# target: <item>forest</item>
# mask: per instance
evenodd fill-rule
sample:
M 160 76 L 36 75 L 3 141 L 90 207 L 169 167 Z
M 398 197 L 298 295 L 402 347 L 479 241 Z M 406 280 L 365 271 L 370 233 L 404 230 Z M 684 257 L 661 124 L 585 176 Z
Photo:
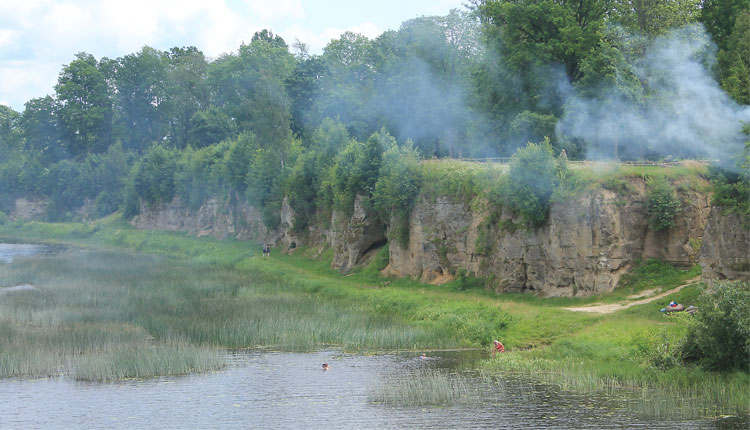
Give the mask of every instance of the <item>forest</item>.
M 117 59 L 97 58 L 83 51 L 61 68 L 53 94 L 28 100 L 22 113 L 0 104 L 0 222 L 12 210 L 16 197 L 48 198 L 46 220 L 72 220 L 76 208 L 89 204 L 97 217 L 120 211 L 127 217 L 140 213 L 143 205 L 157 205 L 177 197 L 194 209 L 215 194 L 230 195 L 261 209 L 266 226 L 277 227 L 282 199 L 287 196 L 296 216 L 294 229 L 301 230 L 318 215 L 335 209 L 350 212 L 356 195 L 367 196 L 378 211 L 405 212 L 422 183 L 421 160 L 436 158 L 528 157 L 530 163 L 548 163 L 564 149 L 570 159 L 662 160 L 699 158 L 712 160 L 718 200 L 750 213 L 750 132 L 750 0 L 471 0 L 464 10 L 454 10 L 448 15 L 412 19 L 374 39 L 348 32 L 329 42 L 321 54 L 311 54 L 303 41 L 287 42 L 270 30 L 258 31 L 235 51 L 208 59 L 198 47 L 174 47 L 165 52 L 148 46 Z M 539 200 L 540 192 L 508 185 L 509 200 Z M 544 219 L 537 214 L 527 213 L 531 225 Z

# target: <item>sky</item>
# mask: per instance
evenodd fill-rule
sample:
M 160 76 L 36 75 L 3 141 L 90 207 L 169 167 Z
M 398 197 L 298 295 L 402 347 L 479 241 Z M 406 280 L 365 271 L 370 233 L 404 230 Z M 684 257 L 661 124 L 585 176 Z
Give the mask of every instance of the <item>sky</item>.
M 242 42 L 249 42 L 254 32 L 266 28 L 283 37 L 290 46 L 297 40 L 307 44 L 311 53 L 318 54 L 328 42 L 346 31 L 353 31 L 373 38 L 390 29 L 398 29 L 402 21 L 421 16 L 447 15 L 452 8 L 464 9 L 465 0 L 380 0 L 374 1 L 338 0 L 47 0 L 0 0 L 0 103 L 22 112 L 25 102 L 33 98 L 53 94 L 58 75 L 64 65 L 70 63 L 78 52 L 85 51 L 99 59 L 103 57 L 116 58 L 139 51 L 145 45 L 164 51 L 176 46 L 196 46 L 210 58 L 236 51 Z

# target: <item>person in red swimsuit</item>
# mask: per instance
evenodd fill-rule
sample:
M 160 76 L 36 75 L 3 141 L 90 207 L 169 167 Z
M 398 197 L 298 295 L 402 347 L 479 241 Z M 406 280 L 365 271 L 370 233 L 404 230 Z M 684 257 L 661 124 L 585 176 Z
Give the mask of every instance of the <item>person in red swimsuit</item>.
M 502 343 L 497 340 L 494 340 L 494 345 L 493 356 L 498 352 L 503 352 L 505 351 L 504 346 Z

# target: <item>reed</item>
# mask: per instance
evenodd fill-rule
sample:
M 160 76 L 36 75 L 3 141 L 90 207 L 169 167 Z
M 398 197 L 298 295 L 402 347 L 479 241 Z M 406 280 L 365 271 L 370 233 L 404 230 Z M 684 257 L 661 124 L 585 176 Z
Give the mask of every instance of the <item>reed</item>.
M 368 391 L 368 400 L 373 403 L 377 403 L 389 407 L 438 406 L 449 405 L 462 400 L 466 400 L 472 392 L 471 385 L 461 376 L 435 370 L 421 370 L 414 373 L 394 375 L 372 386 Z
M 631 412 L 647 418 L 668 419 L 697 419 L 720 416 L 745 416 L 750 414 L 750 377 L 746 374 L 725 375 L 708 373 L 695 369 L 674 369 L 667 373 L 646 372 L 626 362 L 610 364 L 593 362 L 573 362 L 564 367 L 557 359 L 525 357 L 521 354 L 505 354 L 483 364 L 486 372 L 514 372 L 528 376 L 541 383 L 554 385 L 563 390 L 600 393 L 611 397 L 626 398 L 627 407 Z
M 80 379 L 115 379 L 186 373 L 214 368 L 221 365 L 216 348 L 240 348 L 266 346 L 287 350 L 309 350 L 332 344 L 350 350 L 394 350 L 458 345 L 458 341 L 433 328 L 408 325 L 388 306 L 378 308 L 334 291 L 327 297 L 307 293 L 310 284 L 288 285 L 263 273 L 244 273 L 219 267 L 125 253 L 102 252 L 88 253 L 83 252 L 47 257 L 36 257 L 19 260 L 9 267 L 7 277 L 34 284 L 36 289 L 5 294 L 0 301 L 0 350 L 14 352 L 1 355 L 0 376 L 48 376 L 64 373 Z

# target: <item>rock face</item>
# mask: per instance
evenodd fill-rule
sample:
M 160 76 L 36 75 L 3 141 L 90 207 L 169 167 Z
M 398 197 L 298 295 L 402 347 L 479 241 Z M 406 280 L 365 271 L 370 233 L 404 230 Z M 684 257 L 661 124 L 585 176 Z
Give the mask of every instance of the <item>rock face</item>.
M 711 211 L 705 231 L 700 254 L 700 263 L 703 269 L 703 277 L 707 279 L 714 279 L 718 280 L 727 279 L 735 280 L 737 279 L 750 281 L 750 230 L 744 230 L 741 217 L 735 214 L 722 214 L 721 208 L 714 207 Z
M 366 208 L 363 197 L 358 196 L 355 201 L 353 215 L 349 217 L 339 212 L 334 212 L 328 229 L 324 229 L 319 226 L 311 226 L 304 235 L 293 232 L 294 214 L 286 198 L 282 201 L 280 225 L 278 229 L 273 231 L 267 229 L 263 224 L 261 215 L 259 211 L 236 198 L 237 204 L 222 203 L 218 198 L 212 198 L 196 210 L 186 207 L 177 197 L 169 203 L 150 208 L 142 206 L 142 213 L 133 218 L 130 224 L 141 229 L 156 229 L 185 232 L 199 236 L 231 237 L 243 240 L 251 240 L 268 243 L 285 251 L 291 250 L 302 244 L 321 248 L 332 247 L 334 252 L 332 267 L 339 271 L 346 272 L 356 265 L 365 261 L 387 242 L 382 222 L 375 212 Z
M 695 264 L 699 256 L 706 278 L 749 279 L 750 272 L 750 232 L 743 230 L 739 217 L 723 216 L 720 211 L 709 206 L 710 194 L 678 186 L 681 209 L 675 219 L 676 227 L 656 232 L 649 224 L 645 181 L 631 178 L 627 193 L 596 189 L 563 202 L 552 204 L 547 223 L 535 229 L 523 229 L 510 211 L 491 207 L 485 202 L 466 203 L 446 197 L 420 198 L 409 218 L 410 235 L 404 248 L 392 239 L 389 249 L 389 264 L 383 273 L 390 276 L 409 277 L 430 283 L 442 283 L 453 279 L 463 271 L 485 279 L 490 287 L 497 291 L 532 292 L 547 296 L 582 296 L 611 291 L 623 275 L 640 259 L 656 258 L 686 268 Z M 345 273 L 365 261 L 389 241 L 382 221 L 374 211 L 368 209 L 363 196 L 357 196 L 352 216 L 334 211 L 329 223 L 312 225 L 302 233 L 293 232 L 294 214 L 286 199 L 282 202 L 280 229 L 271 232 L 263 226 L 259 212 L 236 196 L 230 204 L 230 198 L 214 198 L 193 212 L 178 200 L 144 211 L 131 222 L 138 228 L 184 231 L 193 234 L 235 238 L 270 243 L 284 251 L 303 245 L 320 251 L 333 249 L 333 268 Z
M 9 215 L 10 218 L 14 220 L 20 219 L 21 220 L 29 220 L 40 219 L 43 215 L 49 202 L 47 200 L 19 198 L 15 202 L 15 206 Z
M 645 195 L 645 183 L 634 183 L 632 193 L 626 198 L 607 190 L 597 190 L 563 203 L 552 204 L 546 225 L 528 231 L 519 227 L 510 212 L 502 211 L 494 226 L 482 226 L 490 210 L 474 211 L 465 203 L 439 198 L 434 202 L 423 199 L 417 204 L 410 218 L 410 238 L 406 247 L 390 245 L 390 264 L 383 273 L 398 276 L 408 276 L 426 282 L 442 282 L 450 279 L 462 269 L 488 280 L 496 291 L 534 291 L 546 296 L 579 296 L 610 291 L 637 259 L 657 258 L 679 266 L 689 267 L 695 263 L 700 242 L 709 212 L 707 197 L 695 192 L 681 193 L 682 211 L 676 219 L 676 227 L 665 231 L 653 231 L 649 224 Z
M 332 267 L 342 272 L 347 272 L 353 267 L 369 257 L 387 242 L 383 223 L 375 212 L 367 209 L 363 203 L 364 198 L 358 195 L 355 200 L 353 213 L 352 217 L 347 217 L 338 212 L 334 211 L 331 222 L 331 228 L 327 238 L 334 251 Z
M 156 207 L 142 209 L 141 213 L 133 218 L 131 224 L 137 228 L 144 229 L 155 229 L 186 232 L 198 236 L 214 236 L 220 238 L 231 237 L 243 240 L 257 239 L 261 240 L 266 239 L 269 243 L 280 235 L 275 232 L 270 232 L 263 226 L 260 215 L 255 208 L 243 203 L 223 203 L 215 196 L 194 211 L 183 204 L 180 199 L 176 198 L 169 203 L 161 204 Z

